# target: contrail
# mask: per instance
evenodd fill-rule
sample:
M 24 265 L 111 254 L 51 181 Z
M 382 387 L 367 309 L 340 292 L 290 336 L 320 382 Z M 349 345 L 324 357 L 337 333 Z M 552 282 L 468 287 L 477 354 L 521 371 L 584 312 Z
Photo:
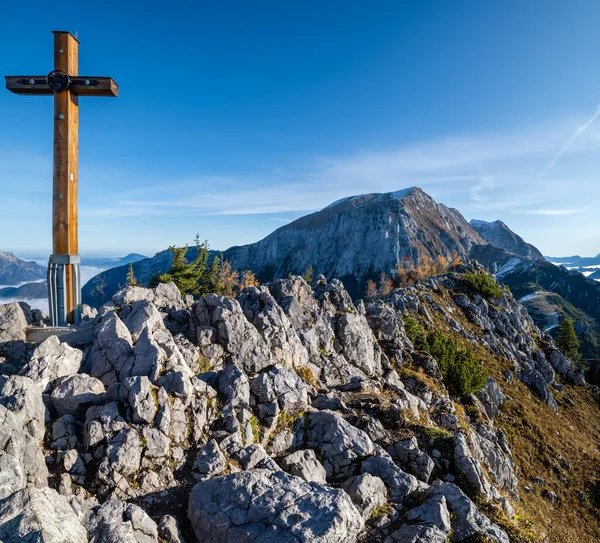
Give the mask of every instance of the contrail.
M 555 165 L 558 160 L 577 140 L 597 118 L 600 114 L 600 106 L 597 107 L 592 117 L 585 123 L 576 129 L 564 146 L 554 157 L 546 167 L 542 171 L 538 176 L 538 180 L 542 179 Z

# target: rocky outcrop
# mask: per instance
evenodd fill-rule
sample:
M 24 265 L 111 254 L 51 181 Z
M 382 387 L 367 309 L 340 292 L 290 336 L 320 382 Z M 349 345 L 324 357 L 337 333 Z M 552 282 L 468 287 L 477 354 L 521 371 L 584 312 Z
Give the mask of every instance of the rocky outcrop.
M 196 484 L 190 496 L 188 515 L 198 540 L 225 543 L 235 540 L 242 543 L 260 540 L 295 541 L 306 543 L 341 543 L 355 540 L 364 525 L 362 517 L 344 491 L 329 489 L 316 483 L 310 483 L 284 473 L 265 470 L 253 470 L 214 479 Z
M 354 303 L 341 282 L 318 276 L 311 286 L 298 276 L 244 289 L 236 299 L 211 294 L 192 303 L 168 284 L 152 289 L 126 287 L 94 316 L 94 340 L 79 350 L 51 338 L 38 345 L 26 345 L 17 358 L 0 363 L 0 431 L 0 533 L 9 541 L 8 533 L 35 534 L 38 509 L 50 520 L 41 541 L 55 541 L 52 525 L 74 525 L 74 541 L 110 542 L 253 541 L 341 542 L 468 541 L 476 536 L 507 543 L 509 535 L 475 505 L 486 501 L 488 511 L 510 511 L 518 498 L 518 471 L 506 435 L 495 426 L 508 399 L 501 377 L 487 379 L 483 388 L 467 398 L 449 397 L 438 362 L 429 354 L 415 351 L 403 319 L 407 313 L 427 327 L 442 326 L 498 359 L 552 407 L 556 386 L 582 385 L 577 368 L 546 339 L 541 349 L 535 341 L 541 333 L 509 292 L 492 302 L 463 288 L 463 273 L 481 271 L 471 262 L 447 274 L 392 293 L 383 300 Z M 30 320 L 19 304 L 0 308 L 6 322 L 0 330 L 18 344 L 19 332 Z M 29 512 L 18 521 L 11 516 L 18 504 Z M 469 407 L 469 420 L 459 406 Z

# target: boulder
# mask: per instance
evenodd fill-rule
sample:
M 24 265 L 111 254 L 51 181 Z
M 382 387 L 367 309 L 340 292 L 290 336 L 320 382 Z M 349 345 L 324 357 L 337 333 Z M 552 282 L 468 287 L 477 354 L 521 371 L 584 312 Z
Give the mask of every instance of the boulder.
M 440 481 L 435 481 L 427 491 L 426 498 L 441 501 L 442 496 L 445 498 L 448 509 L 453 516 L 451 541 L 462 541 L 470 537 L 486 536 L 492 541 L 498 543 L 510 543 L 508 536 L 500 527 L 494 524 L 484 515 L 479 512 L 476 506 L 462 491 L 462 490 L 452 483 L 443 483 Z
M 21 489 L 0 501 L 0 540 L 4 543 L 30 542 L 51 543 L 88 543 L 88 534 L 71 507 L 66 497 L 62 496 L 52 489 L 46 488 L 31 488 Z
M 158 529 L 156 523 L 139 507 L 133 504 L 129 504 L 113 499 L 105 502 L 102 506 L 97 508 L 87 521 L 87 527 L 90 537 L 90 543 L 158 543 Z
M 424 452 L 419 449 L 417 439 L 413 437 L 409 439 L 399 441 L 394 444 L 389 446 L 387 450 L 391 457 L 395 461 L 407 472 L 415 476 L 422 481 L 427 483 L 435 466 L 433 460 Z
M 250 382 L 250 388 L 256 404 L 268 404 L 276 401 L 281 411 L 298 411 L 306 409 L 308 405 L 308 392 L 306 384 L 304 382 L 293 369 L 276 366 L 267 372 L 262 373 Z
M 297 451 L 285 457 L 281 461 L 281 465 L 284 470 L 295 476 L 300 477 L 305 480 L 320 483 L 326 484 L 326 473 L 324 467 L 318 460 L 313 450 L 308 449 Z
M 459 434 L 454 437 L 454 464 L 457 470 L 471 486 L 475 492 L 488 500 L 492 498 L 491 487 L 484 474 L 481 464 L 471 451 L 463 435 Z
M 390 493 L 390 501 L 402 504 L 413 492 L 419 488 L 419 484 L 416 478 L 412 475 L 406 473 L 395 464 L 389 455 L 382 450 L 378 450 L 378 454 L 370 457 L 362 463 L 361 470 L 362 473 L 368 473 L 381 479 L 389 489 Z
M 15 492 L 25 487 L 25 477 L 21 466 L 18 460 L 14 457 L 5 453 L 0 453 L 0 500 L 1 500 L 9 496 Z
M 12 376 L 7 378 L 0 377 L 0 404 L 4 405 L 7 409 L 18 415 L 24 429 L 36 440 L 42 440 L 45 432 L 45 427 L 46 409 L 43 402 L 41 388 L 28 377 L 16 376 Z
M 26 330 L 28 323 L 25 313 L 19 302 L 12 302 L 12 303 L 0 305 L 0 343 L 16 341 L 26 341 Z
M 153 302 L 155 294 L 154 295 L 154 290 L 137 286 L 126 286 L 117 292 L 112 298 L 112 302 L 118 307 L 123 307 L 132 303 L 142 301 L 146 301 Z
M 129 330 L 114 311 L 110 311 L 103 317 L 101 322 L 95 329 L 96 338 L 85 367 L 91 376 L 101 379 L 106 387 L 126 377 L 131 376 L 132 368 L 134 362 L 133 341 Z
M 80 350 L 71 347 L 66 343 L 61 343 L 57 336 L 50 336 L 37 347 L 33 352 L 30 360 L 20 373 L 25 376 L 30 378 L 39 385 L 43 390 L 47 389 L 50 382 L 58 378 L 76 374 L 81 370 L 81 366 L 83 354 Z
M 273 472 L 266 470 L 253 470 L 211 479 L 198 483 L 189 495 L 188 518 L 199 541 L 248 543 L 261 540 L 276 542 L 296 541 L 304 543 L 350 543 L 355 541 L 358 534 L 364 527 L 364 521 L 345 491 L 332 489 L 315 483 L 310 483 L 282 472 Z
M 163 515 L 160 519 L 158 526 L 158 536 L 167 543 L 185 543 L 176 519 L 170 515 Z
M 77 418 L 83 418 L 87 410 L 90 406 L 101 404 L 105 402 L 105 389 L 103 383 L 99 380 L 86 374 L 77 374 L 72 376 L 60 378 L 57 382 L 50 396 L 51 402 L 59 417 L 68 414 L 72 415 Z
M 387 491 L 384 483 L 380 478 L 367 473 L 351 477 L 343 483 L 342 488 L 348 493 L 357 509 L 361 512 L 363 518 L 366 522 L 370 517 L 374 510 L 384 505 L 387 500 Z
M 123 322 L 127 327 L 134 342 L 138 340 L 144 328 L 149 328 L 151 332 L 164 328 L 162 317 L 154 305 L 150 302 L 146 300 L 141 300 L 131 304 L 129 313 L 123 318 Z
M 158 309 L 162 309 L 170 307 L 182 307 L 182 300 L 181 293 L 173 281 L 167 283 L 159 283 L 154 290 L 154 294 L 153 303 Z
M 218 383 L 218 390 L 224 397 L 225 401 L 235 407 L 240 406 L 248 406 L 250 402 L 250 387 L 246 374 L 236 366 L 228 366 L 220 372 Z
M 237 300 L 208 293 L 204 301 L 206 311 L 211 313 L 210 322 L 201 322 L 202 325 L 211 325 L 217 329 L 217 340 L 232 356 L 236 364 L 240 365 L 248 375 L 253 375 L 272 364 L 270 352 L 264 340 L 257 330 L 246 318 Z M 202 304 L 200 300 L 197 307 L 196 316 Z
M 226 468 L 227 462 L 225 457 L 221 451 L 216 440 L 210 440 L 203 448 L 198 451 L 193 468 L 195 477 L 199 479 L 220 474 Z
M 304 438 L 306 446 L 317 451 L 326 471 L 328 480 L 344 479 L 353 474 L 361 460 L 375 452 L 375 446 L 369 437 L 362 431 L 348 423 L 337 413 L 330 411 L 317 411 L 308 414 Z
M 430 526 L 415 524 L 404 524 L 401 528 L 395 531 L 387 538 L 386 538 L 384 543 L 448 543 L 448 535 L 434 526 Z
M 434 526 L 445 533 L 449 533 L 451 529 L 451 518 L 446 504 L 446 500 L 444 496 L 438 496 L 427 500 L 419 506 L 410 510 L 406 514 L 406 519 L 415 523 Z

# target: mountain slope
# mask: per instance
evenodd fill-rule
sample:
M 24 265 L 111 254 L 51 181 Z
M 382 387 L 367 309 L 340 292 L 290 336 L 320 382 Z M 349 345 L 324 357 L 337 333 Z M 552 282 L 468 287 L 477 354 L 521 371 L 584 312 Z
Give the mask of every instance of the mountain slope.
M 437 203 L 421 189 L 415 187 L 396 192 L 365 194 L 342 199 L 315 213 L 303 217 L 278 229 L 259 242 L 230 248 L 222 254 L 238 270 L 251 269 L 262 282 L 304 272 L 311 265 L 315 274 L 340 278 L 353 297 L 360 297 L 364 293 L 367 280 L 379 277 L 381 273 L 392 274 L 403 257 L 410 257 L 416 262 L 420 256 L 426 255 L 434 258 L 440 255 L 451 257 L 454 253 L 465 258 L 473 246 L 486 243 L 458 211 Z M 167 271 L 171 261 L 171 255 L 161 252 L 151 259 L 134 263 L 134 270 L 138 281 L 147 284 L 153 275 Z M 106 291 L 113 295 L 118 284 L 125 284 L 126 266 L 102 274 L 108 284 Z M 95 277 L 84 289 L 84 302 L 92 302 L 91 292 L 97 281 Z M 193 258 L 194 250 L 188 254 Z
M 539 328 L 551 330 L 555 334 L 559 318 L 568 317 L 574 321 L 581 343 L 581 351 L 584 358 L 596 360 L 600 359 L 600 283 L 562 266 L 557 266 L 545 260 L 533 260 L 515 256 L 490 245 L 473 248 L 469 257 L 477 260 L 490 270 L 496 269 L 496 276 L 499 281 L 510 287 L 511 291 L 526 306 Z
M 543 255 L 536 247 L 526 242 L 509 228 L 505 223 L 499 220 L 492 222 L 488 222 L 480 220 L 471 220 L 470 225 L 489 243 L 510 253 L 527 258 L 542 259 Z
M 0 285 L 9 285 L 29 281 L 33 281 L 46 278 L 46 268 L 32 261 L 25 261 L 18 258 L 12 253 L 0 251 Z

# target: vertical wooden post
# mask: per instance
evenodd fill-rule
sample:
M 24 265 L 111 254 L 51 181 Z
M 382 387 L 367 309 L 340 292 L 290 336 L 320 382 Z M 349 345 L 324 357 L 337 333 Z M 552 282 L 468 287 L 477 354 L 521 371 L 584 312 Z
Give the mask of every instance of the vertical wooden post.
M 54 93 L 54 156 L 53 179 L 53 254 L 58 255 L 78 255 L 78 96 L 70 90 Z M 63 71 L 73 77 L 78 75 L 78 42 L 69 32 L 54 32 L 54 69 Z M 76 318 L 74 313 L 78 302 L 76 271 L 73 264 L 65 264 L 64 300 L 66 305 L 67 322 L 74 323 Z

